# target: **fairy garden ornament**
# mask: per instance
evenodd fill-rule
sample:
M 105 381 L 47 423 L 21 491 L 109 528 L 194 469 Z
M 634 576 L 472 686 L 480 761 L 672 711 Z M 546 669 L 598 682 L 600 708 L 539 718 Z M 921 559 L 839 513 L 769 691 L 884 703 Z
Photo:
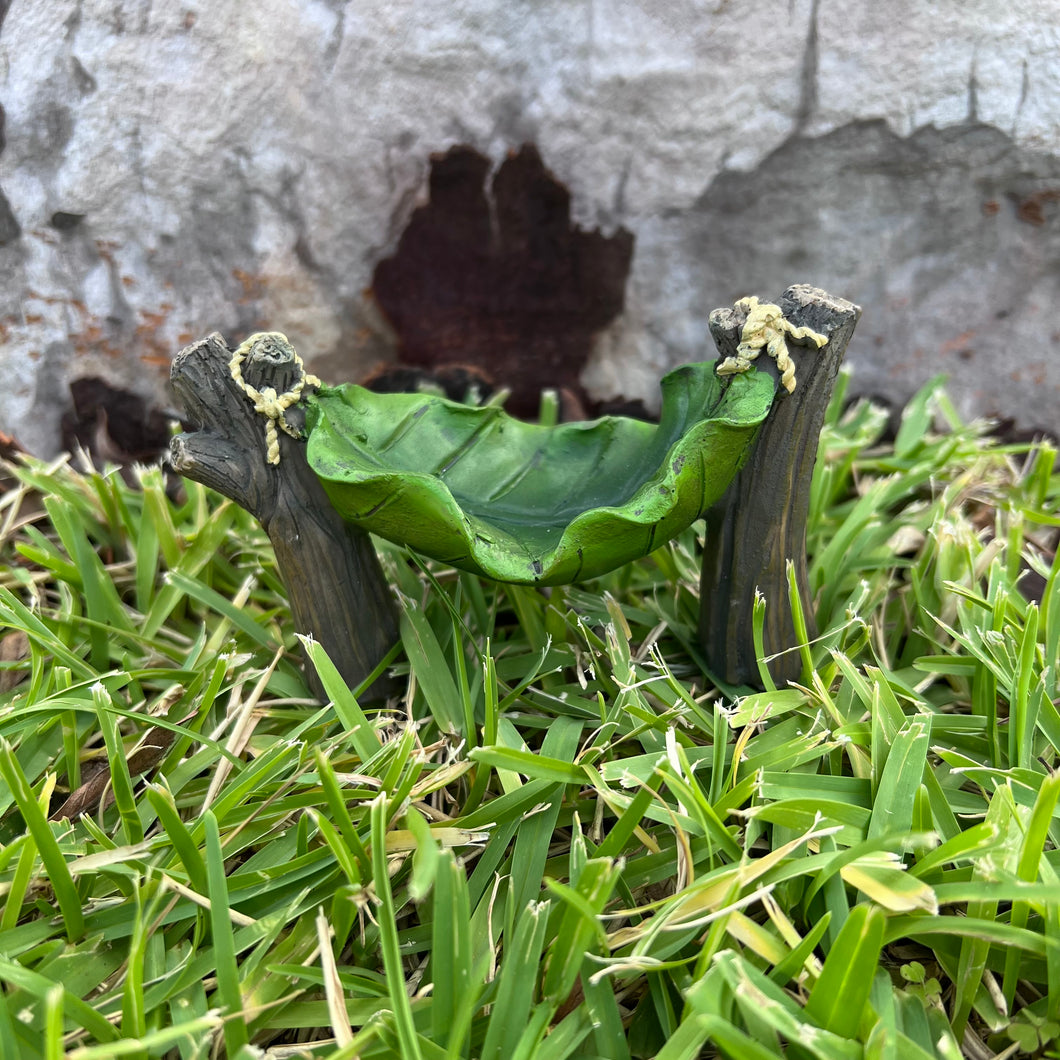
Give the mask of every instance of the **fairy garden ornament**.
M 178 471 L 225 494 L 253 513 L 269 533 L 290 598 L 295 628 L 321 642 L 349 685 L 358 685 L 397 642 L 396 610 L 369 536 L 372 532 L 434 559 L 499 581 L 543 585 L 585 580 L 647 554 L 705 515 L 700 636 L 709 671 L 733 685 L 759 681 L 750 617 L 756 591 L 768 599 L 765 647 L 777 680 L 798 676 L 797 654 L 784 654 L 794 643 L 785 566 L 792 561 L 806 607 L 805 523 L 817 440 L 836 375 L 860 309 L 811 287 L 797 285 L 772 304 L 751 297 L 711 314 L 710 327 L 721 358 L 681 366 L 663 379 L 660 423 L 656 425 L 620 417 L 555 425 L 522 422 L 495 406 L 473 407 L 432 394 L 378 394 L 355 385 L 327 386 L 308 373 L 293 346 L 277 331 L 253 335 L 231 352 L 217 333 L 183 350 L 172 366 L 173 385 L 197 429 L 174 438 L 171 462 Z M 806 348 L 794 360 L 787 343 Z

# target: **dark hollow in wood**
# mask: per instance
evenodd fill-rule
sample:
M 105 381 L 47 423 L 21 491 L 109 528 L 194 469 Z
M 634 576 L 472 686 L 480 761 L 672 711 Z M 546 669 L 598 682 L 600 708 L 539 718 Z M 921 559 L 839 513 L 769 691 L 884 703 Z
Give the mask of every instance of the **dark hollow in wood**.
M 811 637 L 815 635 L 806 564 L 806 531 L 811 481 L 821 428 L 841 362 L 862 309 L 805 284 L 789 287 L 776 303 L 795 327 L 808 327 L 827 336 L 829 342 L 819 350 L 787 340 L 796 368 L 796 389 L 790 396 L 781 388 L 746 463 L 721 500 L 706 513 L 706 532 L 700 591 L 699 637 L 707 665 L 715 675 L 732 684 L 761 686 L 753 640 L 752 615 L 756 589 L 766 598 L 764 645 L 771 677 L 779 685 L 800 678 L 801 666 L 788 596 L 786 560 L 794 562 L 797 582 Z M 710 330 L 722 357 L 734 355 L 746 316 L 727 309 L 711 313 Z M 776 375 L 775 363 L 762 352 L 755 366 Z
M 369 536 L 341 520 L 305 459 L 305 442 L 279 432 L 280 464 L 267 463 L 266 418 L 255 412 L 251 401 L 232 379 L 229 369 L 232 352 L 217 332 L 185 348 L 176 358 L 170 371 L 174 389 L 195 428 L 171 440 L 171 463 L 176 471 L 229 497 L 258 519 L 269 536 L 288 595 L 294 627 L 320 642 L 351 689 L 367 678 L 398 639 L 397 611 Z M 282 394 L 297 380 L 297 367 L 273 353 L 263 360 L 252 351 L 242 365 L 243 379 L 258 390 L 270 385 Z M 307 677 L 315 695 L 327 698 L 311 663 L 306 666 Z M 366 698 L 381 698 L 388 690 L 386 679 L 379 679 L 366 694 Z M 301 410 L 296 405 L 287 411 L 287 421 L 298 428 L 305 424 Z

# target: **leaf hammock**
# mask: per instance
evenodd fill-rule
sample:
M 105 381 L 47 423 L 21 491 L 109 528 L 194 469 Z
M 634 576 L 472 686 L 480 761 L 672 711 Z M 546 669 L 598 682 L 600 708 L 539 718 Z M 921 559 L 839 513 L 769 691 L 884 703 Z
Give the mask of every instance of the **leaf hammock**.
M 307 396 L 308 459 L 337 510 L 350 523 L 440 561 L 499 581 L 548 585 L 567 583 L 601 574 L 651 552 L 685 529 L 721 496 L 741 466 L 774 398 L 775 383 L 768 374 L 756 371 L 721 381 L 713 361 L 682 366 L 662 379 L 662 405 L 659 425 L 612 415 L 595 421 L 543 426 L 516 420 L 499 408 L 466 406 L 440 397 L 417 394 L 378 394 L 353 384 L 323 388 Z

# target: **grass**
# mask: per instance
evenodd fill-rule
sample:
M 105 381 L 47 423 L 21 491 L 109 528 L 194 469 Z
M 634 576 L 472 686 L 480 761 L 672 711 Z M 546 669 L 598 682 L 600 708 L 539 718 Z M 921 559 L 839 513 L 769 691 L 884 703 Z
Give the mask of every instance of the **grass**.
M 419 565 L 393 548 L 379 546 L 402 605 L 404 696 L 380 708 L 358 702 L 315 643 L 308 646 L 332 701 L 309 698 L 268 541 L 248 514 L 191 482 L 172 504 L 158 469 L 141 469 L 136 489 L 117 476 L 27 460 L 0 499 L 0 866 L 0 1060 L 110 1060 L 115 1057 L 528 1058 L 883 1058 L 1060 1056 L 1060 773 L 1060 559 L 1060 477 L 1051 445 L 1006 447 L 958 419 L 935 385 L 908 406 L 893 442 L 883 442 L 886 414 L 868 404 L 833 401 L 813 489 L 808 553 L 819 637 L 799 646 L 804 671 L 799 685 L 756 693 L 714 686 L 696 663 L 697 541 L 691 531 L 645 560 L 583 585 L 540 592 Z

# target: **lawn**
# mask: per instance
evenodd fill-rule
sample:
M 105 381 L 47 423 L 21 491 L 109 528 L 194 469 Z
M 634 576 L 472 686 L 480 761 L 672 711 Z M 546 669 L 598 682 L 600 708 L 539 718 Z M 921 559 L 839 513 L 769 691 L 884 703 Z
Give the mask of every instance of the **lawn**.
M 137 480 L 30 460 L 9 469 L 0 517 L 0 1060 L 247 1057 L 677 1060 L 1060 1057 L 1060 709 L 1060 474 L 1053 445 L 1001 445 L 982 424 L 962 425 L 937 383 L 911 402 L 891 435 L 886 412 L 862 401 L 846 407 L 841 379 L 824 429 L 811 500 L 808 553 L 819 637 L 799 645 L 801 681 L 762 692 L 716 685 L 697 662 L 698 526 L 647 558 L 581 585 L 544 590 L 499 584 L 429 564 L 380 541 L 381 559 L 402 606 L 402 643 L 387 660 L 401 693 L 385 704 L 362 702 L 312 641 L 307 647 L 331 701 L 312 699 L 267 538 L 246 512 L 190 481 L 174 503 L 159 468 L 137 470 Z

